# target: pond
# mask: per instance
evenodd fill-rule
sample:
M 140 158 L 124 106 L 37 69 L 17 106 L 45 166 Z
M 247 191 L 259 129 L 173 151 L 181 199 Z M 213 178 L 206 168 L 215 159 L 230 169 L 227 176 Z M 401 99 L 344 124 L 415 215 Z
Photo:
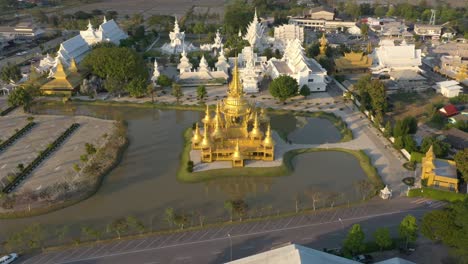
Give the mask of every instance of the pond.
M 294 211 L 296 199 L 300 199 L 300 207 L 311 207 L 310 193 L 320 192 L 329 196 L 337 204 L 358 199 L 352 187 L 354 182 L 364 178 L 365 174 L 354 157 L 350 154 L 339 152 L 313 152 L 296 156 L 293 161 L 295 169 L 291 175 L 282 177 L 221 178 L 200 183 L 184 183 L 176 181 L 176 174 L 179 164 L 179 158 L 183 145 L 182 134 L 184 130 L 203 117 L 203 112 L 191 111 L 163 110 L 143 108 L 77 105 L 75 106 L 37 106 L 34 111 L 43 114 L 86 115 L 103 118 L 127 120 L 130 144 L 120 164 L 106 177 L 99 191 L 92 197 L 75 205 L 48 214 L 27 218 L 7 220 L 0 220 L 0 242 L 7 233 L 22 229 L 32 223 L 39 223 L 47 227 L 70 225 L 73 230 L 78 230 L 83 226 L 93 226 L 105 231 L 105 226 L 117 218 L 131 216 L 139 218 L 147 226 L 151 225 L 155 229 L 167 228 L 169 224 L 164 221 L 164 211 L 168 208 L 173 208 L 176 212 L 191 215 L 199 214 L 205 216 L 207 222 L 228 219 L 229 215 L 224 208 L 224 201 L 243 199 L 248 205 L 248 215 Z M 314 143 L 339 141 L 339 133 L 329 121 L 315 118 L 307 118 L 301 126 L 290 132 L 291 139 L 304 140 L 309 137 L 314 137 Z M 283 118 L 272 118 L 272 127 L 290 126 L 292 116 L 288 119 L 288 124 L 284 124 Z M 329 206 L 330 200 L 319 206 Z

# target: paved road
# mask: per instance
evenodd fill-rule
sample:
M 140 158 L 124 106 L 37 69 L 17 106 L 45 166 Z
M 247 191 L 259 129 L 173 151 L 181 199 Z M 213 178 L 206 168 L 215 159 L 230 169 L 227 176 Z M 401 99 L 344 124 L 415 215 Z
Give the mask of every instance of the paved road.
M 7 65 L 8 64 L 20 64 L 36 56 L 41 53 L 41 49 L 39 47 L 35 47 L 35 48 L 28 50 L 27 49 L 28 53 L 26 55 L 20 56 L 14 55 L 9 57 L 2 60 L 0 60 L 0 68 Z M 53 39 L 45 43 L 43 43 L 44 49 L 45 50 L 47 50 L 56 46 L 62 42 L 63 42 L 63 37 L 59 37 L 54 39 Z
M 385 226 L 390 227 L 394 234 L 401 219 L 409 213 L 419 218 L 426 212 L 444 206 L 445 202 L 434 202 L 429 205 L 426 198 L 413 199 L 407 198 L 398 198 L 388 201 L 384 201 L 377 198 L 369 202 L 355 207 L 324 210 L 291 217 L 260 222 L 253 222 L 229 225 L 224 227 L 147 237 L 86 246 L 59 251 L 55 251 L 32 256 L 25 256 L 19 263 L 29 264 L 108 263 L 116 264 L 121 263 L 222 263 L 230 260 L 230 242 L 232 241 L 233 260 L 264 251 L 287 242 L 292 242 L 316 248 L 331 247 L 338 247 L 345 236 L 348 228 L 355 223 L 360 223 L 368 236 L 385 221 Z M 231 241 L 227 235 L 231 234 Z

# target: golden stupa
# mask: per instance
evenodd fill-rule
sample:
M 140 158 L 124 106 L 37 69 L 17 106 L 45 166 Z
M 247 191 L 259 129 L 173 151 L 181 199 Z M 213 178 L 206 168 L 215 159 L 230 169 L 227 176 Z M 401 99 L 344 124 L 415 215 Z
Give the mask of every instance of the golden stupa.
M 320 54 L 321 55 L 326 55 L 326 52 L 328 41 L 325 36 L 325 33 L 323 33 L 321 38 L 319 40 L 320 48 L 319 46 Z
M 192 149 L 197 150 L 201 150 L 201 162 L 226 161 L 231 161 L 234 167 L 244 167 L 244 160 L 255 160 L 274 161 L 274 141 L 272 138 L 269 120 L 262 108 L 260 115 L 254 109 L 251 104 L 244 96 L 243 88 L 239 78 L 237 62 L 233 71 L 233 77 L 227 93 L 227 98 L 217 103 L 214 117 L 207 106 L 205 116 L 202 120 L 203 126 L 203 132 L 201 133 L 197 123 L 192 139 Z

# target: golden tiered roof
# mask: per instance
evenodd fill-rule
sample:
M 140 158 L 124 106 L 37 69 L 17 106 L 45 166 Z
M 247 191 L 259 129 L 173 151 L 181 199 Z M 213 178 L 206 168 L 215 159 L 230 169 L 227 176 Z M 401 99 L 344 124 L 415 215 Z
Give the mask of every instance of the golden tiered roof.
M 344 57 L 339 58 L 335 59 L 335 65 L 338 72 L 342 71 L 351 70 L 361 70 L 369 68 L 372 64 L 372 58 L 362 52 L 356 52 L 352 51 L 344 54 Z
M 41 87 L 41 91 L 46 94 L 64 93 L 71 94 L 80 84 L 82 80 L 82 76 L 78 71 L 75 60 L 72 58 L 68 71 L 66 71 L 60 59 L 58 59 L 56 69 L 56 71 L 54 75 L 54 79 L 46 83 Z
M 274 159 L 274 142 L 271 136 L 271 131 L 268 123 L 269 119 L 266 115 L 265 111 L 261 111 L 261 115 L 259 119 L 258 113 L 253 111 L 250 103 L 244 96 L 243 88 L 239 76 L 237 61 L 233 73 L 232 81 L 229 83 L 228 97 L 221 102 L 217 103 L 214 117 L 212 117 L 208 105 L 205 112 L 205 116 L 202 120 L 204 125 L 203 136 L 200 136 L 198 125 L 196 125 L 192 141 L 192 149 L 201 151 L 201 162 L 210 162 L 220 160 L 231 160 L 234 167 L 240 167 L 244 166 L 244 160 L 265 160 L 270 161 Z M 269 127 L 265 134 L 262 130 Z

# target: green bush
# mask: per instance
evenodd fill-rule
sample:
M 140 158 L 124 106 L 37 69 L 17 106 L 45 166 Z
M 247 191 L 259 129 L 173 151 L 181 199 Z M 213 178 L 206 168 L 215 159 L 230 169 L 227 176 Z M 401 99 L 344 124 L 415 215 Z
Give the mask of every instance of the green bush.
M 461 193 L 457 193 L 448 191 L 441 190 L 424 187 L 423 188 L 413 189 L 410 190 L 408 194 L 409 197 L 422 197 L 452 202 L 457 201 L 462 201 L 466 198 L 468 197 L 467 195 Z
M 426 155 L 425 154 L 418 152 L 413 151 L 411 154 L 411 156 L 410 161 L 415 162 L 421 163 L 422 162 L 422 158 Z

